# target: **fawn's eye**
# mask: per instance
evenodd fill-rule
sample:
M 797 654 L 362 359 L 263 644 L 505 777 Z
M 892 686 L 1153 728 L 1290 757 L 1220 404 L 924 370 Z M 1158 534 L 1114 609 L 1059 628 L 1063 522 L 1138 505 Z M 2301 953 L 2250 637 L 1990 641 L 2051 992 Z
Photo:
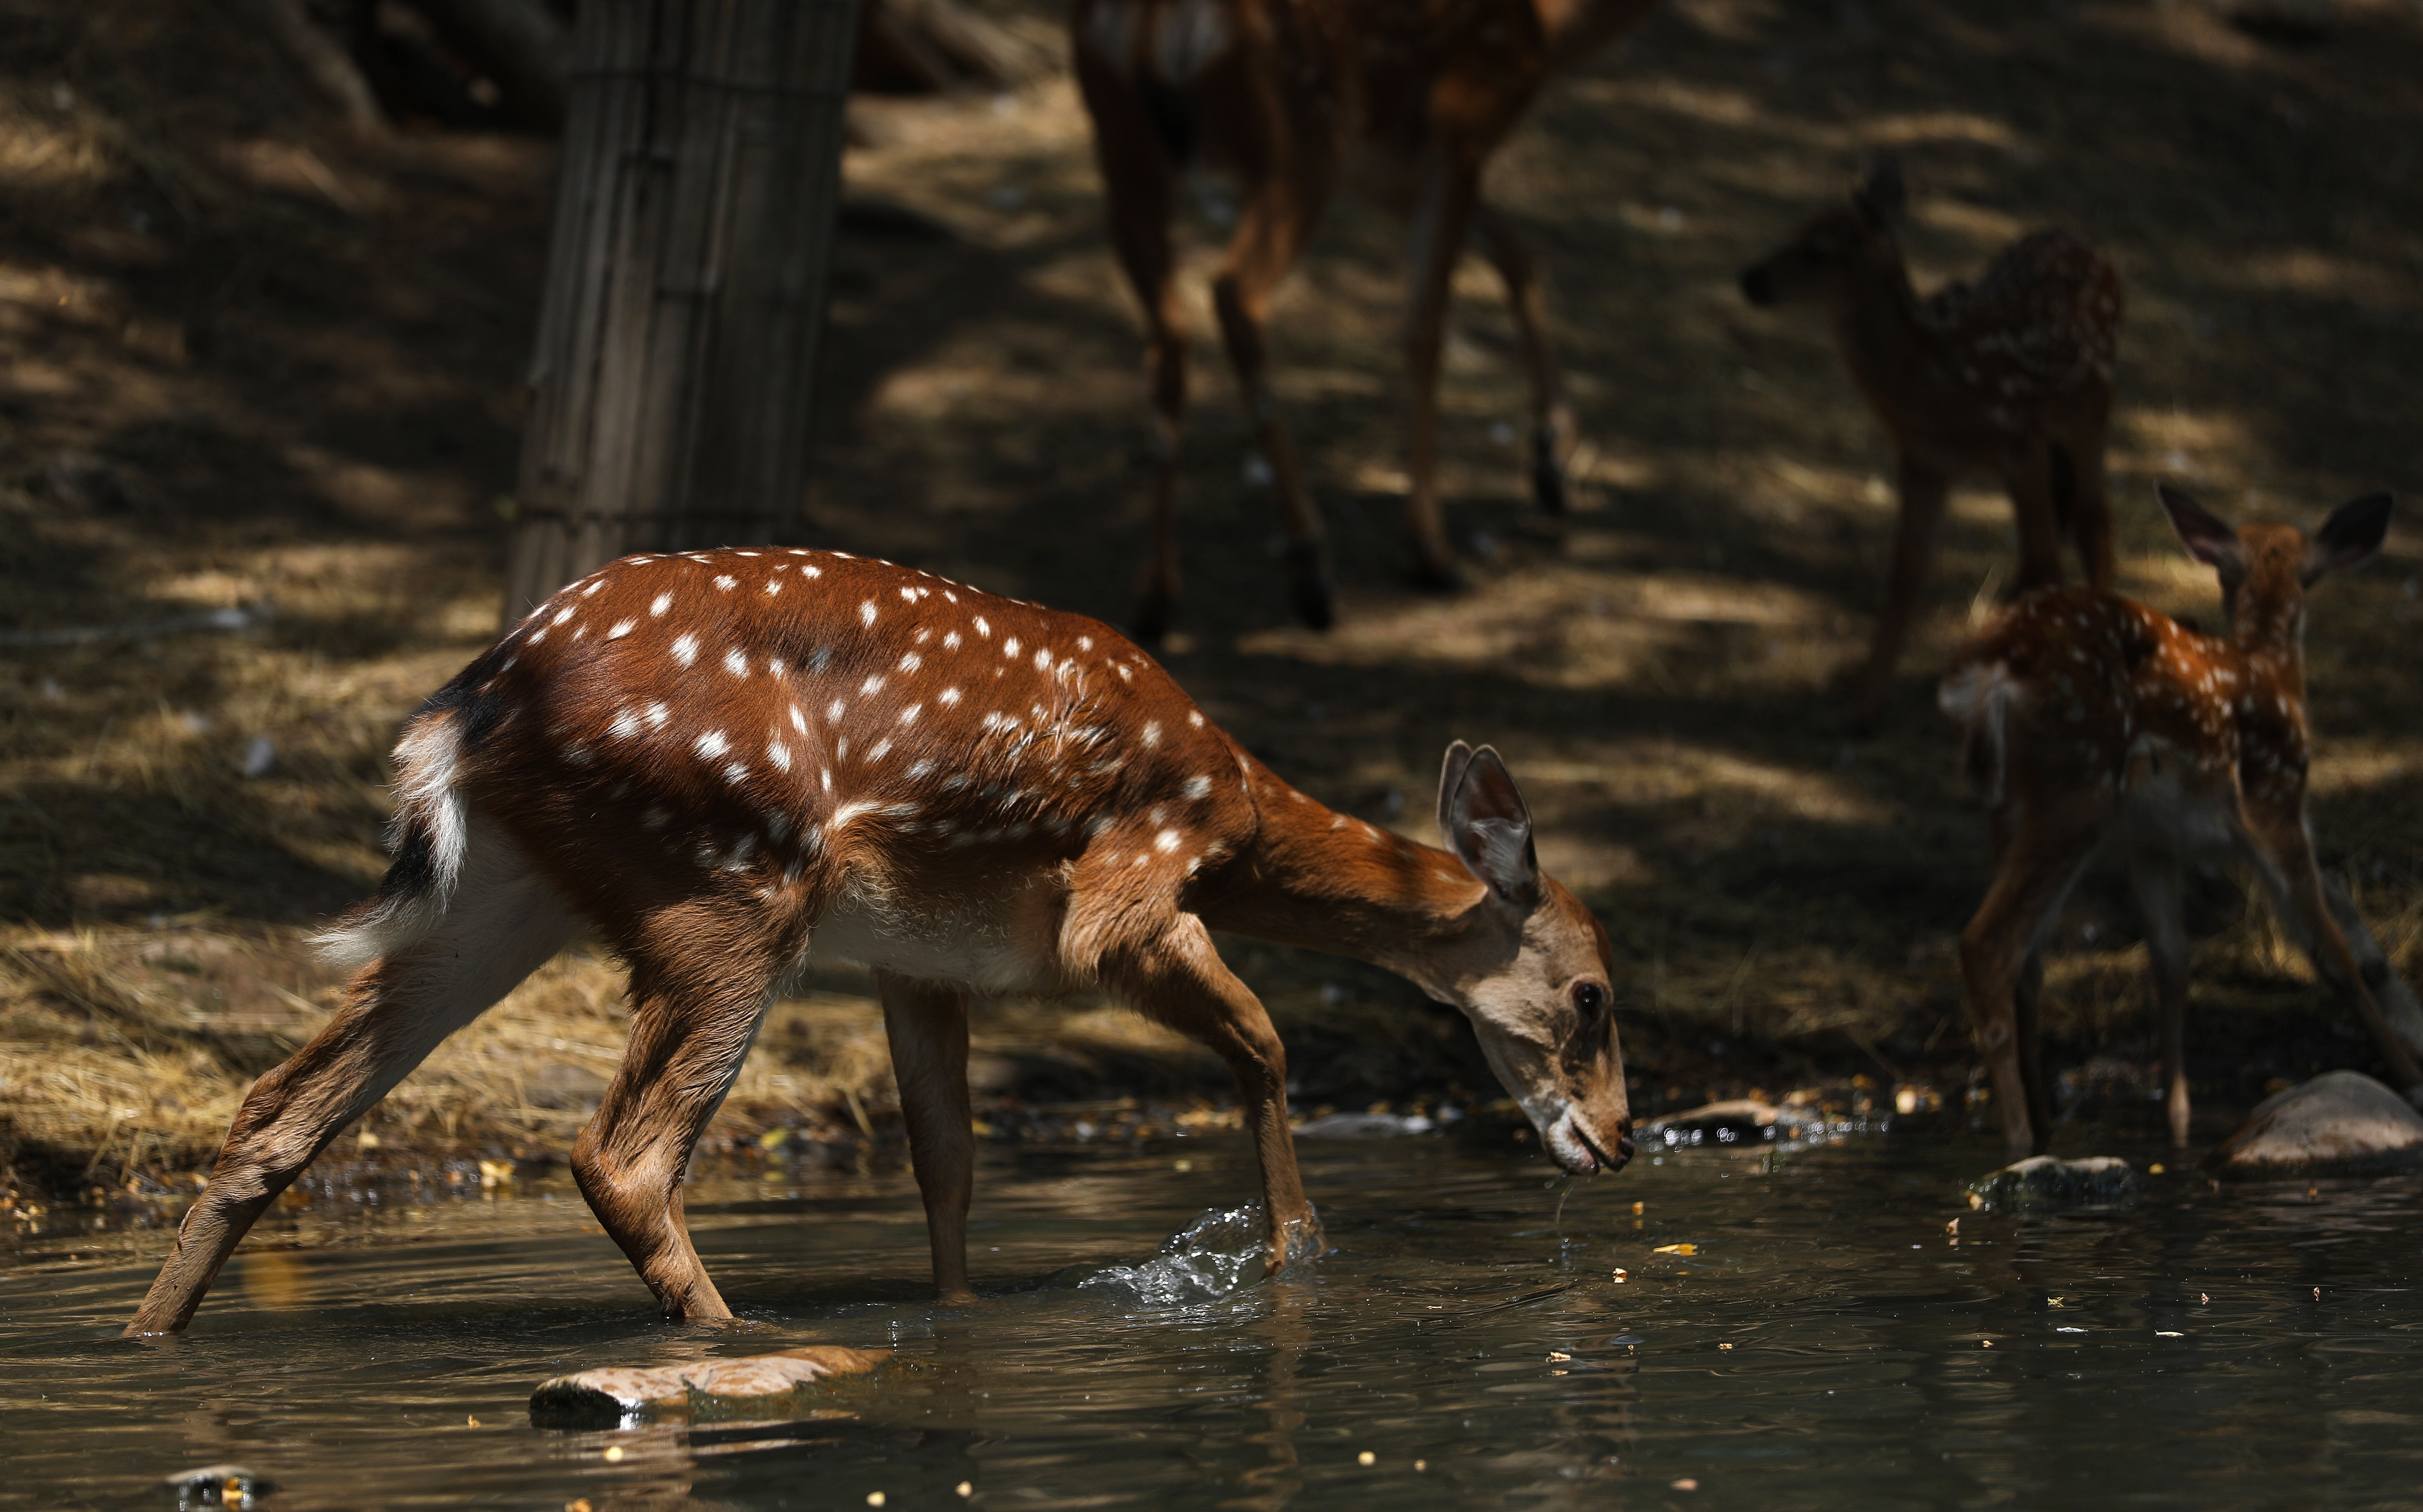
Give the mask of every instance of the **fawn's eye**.
M 1572 1002 L 1577 1014 L 1586 1021 L 1592 1019 L 1607 1009 L 1610 1000 L 1607 986 L 1592 980 L 1576 983 L 1570 992 Z

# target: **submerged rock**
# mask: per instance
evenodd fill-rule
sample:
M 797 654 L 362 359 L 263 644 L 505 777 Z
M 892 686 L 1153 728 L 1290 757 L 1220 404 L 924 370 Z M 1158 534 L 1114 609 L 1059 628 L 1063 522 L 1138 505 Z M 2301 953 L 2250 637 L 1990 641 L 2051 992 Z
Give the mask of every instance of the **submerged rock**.
M 180 1509 L 249 1507 L 277 1488 L 276 1483 L 246 1468 L 233 1464 L 218 1464 L 178 1473 L 162 1479 L 162 1490 L 174 1495 Z
M 2003 1168 L 1967 1185 L 1972 1205 L 2006 1211 L 2037 1208 L 2112 1206 L 2133 1201 L 2142 1190 L 2143 1177 L 2120 1158 L 2105 1157 L 2068 1160 L 2039 1155 Z
M 2251 1176 L 2370 1173 L 2423 1166 L 2423 1116 L 2385 1085 L 2358 1072 L 2338 1071 L 2324 1074 L 2267 1099 L 2210 1157 L 2208 1164 L 2219 1173 Z
M 581 1426 L 655 1417 L 740 1411 L 771 1415 L 792 1410 L 826 1378 L 866 1375 L 891 1359 L 891 1352 L 833 1346 L 806 1346 L 765 1355 L 649 1367 L 608 1367 L 550 1378 L 534 1390 L 530 1403 L 533 1424 L 543 1426 Z
M 1825 1115 L 1816 1110 L 1774 1106 L 1749 1098 L 1713 1103 L 1641 1124 L 1636 1135 L 1642 1149 L 1670 1148 L 1714 1143 L 1766 1142 L 1800 1137 L 1804 1132 L 1824 1130 L 1827 1126 Z

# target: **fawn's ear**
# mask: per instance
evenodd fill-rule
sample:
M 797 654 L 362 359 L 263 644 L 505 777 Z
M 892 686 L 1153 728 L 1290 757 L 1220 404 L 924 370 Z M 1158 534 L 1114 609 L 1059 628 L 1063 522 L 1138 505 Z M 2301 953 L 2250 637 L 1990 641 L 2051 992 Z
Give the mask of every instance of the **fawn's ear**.
M 2350 571 L 2369 559 L 2383 545 L 2393 507 L 2393 496 L 2385 492 L 2361 497 L 2339 507 L 2309 540 L 2303 571 L 2304 581 L 2309 585 L 2327 573 Z
M 2215 516 L 2185 492 L 2166 484 L 2158 484 L 2158 496 L 2185 548 L 2194 558 L 2216 569 L 2225 584 L 2242 581 L 2246 569 L 2244 551 L 2234 528 Z
M 1436 808 L 1438 827 L 1444 843 L 1453 847 L 1452 803 L 1466 768 L 1473 757 L 1472 748 L 1460 738 L 1450 744 L 1445 754 L 1438 791 Z
M 1901 215 L 1907 207 L 1907 187 L 1898 154 L 1888 153 L 1880 158 L 1865 181 L 1853 195 L 1854 203 L 1872 225 L 1880 229 Z
M 1460 742 L 1449 749 L 1441 797 L 1441 828 L 1447 843 L 1466 868 L 1502 899 L 1528 909 L 1539 901 L 1540 886 L 1530 814 L 1503 762 L 1491 747 L 1467 751 Z

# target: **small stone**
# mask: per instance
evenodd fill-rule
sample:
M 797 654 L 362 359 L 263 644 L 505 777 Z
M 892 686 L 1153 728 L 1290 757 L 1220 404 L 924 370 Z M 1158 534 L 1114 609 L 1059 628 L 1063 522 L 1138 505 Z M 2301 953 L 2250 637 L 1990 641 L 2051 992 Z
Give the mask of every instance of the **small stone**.
M 2257 1106 L 2246 1122 L 2213 1152 L 2207 1164 L 2216 1174 L 2267 1176 L 2368 1173 L 2423 1166 L 2423 1116 L 2384 1084 L 2357 1072 L 2336 1070 L 2282 1092 Z
M 890 1359 L 889 1351 L 859 1349 L 837 1346 L 806 1346 L 768 1355 L 652 1367 L 608 1367 L 552 1378 L 539 1385 L 530 1400 L 532 1421 L 541 1426 L 579 1426 L 599 1424 L 621 1424 L 663 1417 L 690 1417 L 704 1410 L 725 1414 L 736 1409 L 773 1412 L 829 1377 L 866 1375 Z
M 178 1473 L 163 1478 L 162 1488 L 176 1496 L 179 1508 L 248 1507 L 277 1489 L 277 1483 L 245 1467 L 228 1462 Z
M 1968 1185 L 1971 1205 L 2004 1211 L 2048 1208 L 2114 1206 L 2133 1201 L 2143 1187 L 2142 1177 L 2120 1158 L 2103 1157 L 2073 1160 L 2039 1156 L 2011 1164 Z

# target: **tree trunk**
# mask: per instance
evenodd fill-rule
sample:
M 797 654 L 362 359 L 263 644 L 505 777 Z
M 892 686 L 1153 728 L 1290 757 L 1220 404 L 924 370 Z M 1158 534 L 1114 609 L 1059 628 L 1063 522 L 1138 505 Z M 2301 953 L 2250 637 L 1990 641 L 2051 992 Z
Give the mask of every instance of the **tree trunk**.
M 586 0 L 576 29 L 569 102 L 503 612 L 509 624 L 561 585 L 624 553 L 769 540 L 795 527 L 804 494 L 813 374 L 838 183 L 844 109 L 856 37 L 858 0 Z

